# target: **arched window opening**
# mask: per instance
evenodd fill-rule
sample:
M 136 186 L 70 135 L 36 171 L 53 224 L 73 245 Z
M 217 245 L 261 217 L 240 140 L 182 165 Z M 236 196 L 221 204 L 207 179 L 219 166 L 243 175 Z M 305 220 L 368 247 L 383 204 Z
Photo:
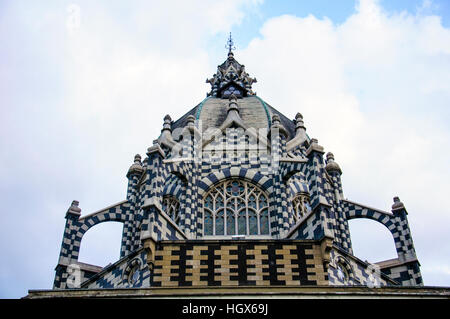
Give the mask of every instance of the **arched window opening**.
M 347 269 L 342 263 L 338 263 L 337 266 L 337 275 L 340 280 L 342 283 L 347 284 L 349 281 L 349 274 Z
M 81 241 L 80 246 L 79 256 L 78 260 L 81 262 L 93 265 L 104 267 L 116 261 L 120 258 L 120 251 L 123 229 L 123 223 L 119 222 L 104 222 L 94 226 L 85 233 Z
M 245 235 L 253 236 L 260 235 L 270 235 L 270 231 L 268 203 L 268 197 L 259 187 L 254 184 L 244 180 L 233 178 L 222 182 L 212 187 L 205 196 L 203 202 L 204 217 L 203 224 L 203 236 L 222 236 Z
M 132 286 L 133 286 L 138 282 L 140 275 L 139 268 L 139 264 L 135 265 L 134 265 L 130 272 L 128 279 L 128 283 Z
M 304 216 L 311 212 L 311 208 L 309 195 L 305 193 L 300 193 L 295 196 L 292 201 L 294 219 L 296 223 L 297 222 Z
M 180 209 L 180 205 L 178 201 L 174 196 L 168 195 L 163 197 L 162 206 L 162 210 L 177 224 L 179 224 L 180 215 L 179 213 Z
M 391 233 L 385 226 L 378 222 L 370 219 L 363 218 L 349 219 L 349 225 L 353 254 L 359 258 L 373 263 L 386 260 L 398 258 L 395 247 L 395 243 Z

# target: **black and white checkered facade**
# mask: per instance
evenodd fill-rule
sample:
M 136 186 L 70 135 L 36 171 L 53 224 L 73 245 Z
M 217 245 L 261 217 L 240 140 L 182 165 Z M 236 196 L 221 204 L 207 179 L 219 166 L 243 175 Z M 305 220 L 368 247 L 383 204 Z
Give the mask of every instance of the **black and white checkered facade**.
M 300 114 L 293 120 L 288 119 L 257 96 L 249 93 L 251 86 L 237 98 L 235 94 L 222 98 L 219 93 L 242 88 L 230 78 L 219 86 L 218 79 L 219 75 L 215 75 L 212 94 L 176 122 L 166 116 L 160 137 L 148 149 L 144 159 L 137 155 L 127 174 L 128 184 L 126 200 L 89 215 L 82 216 L 77 201 L 73 202 L 66 215 L 66 225 L 54 282 L 54 289 L 72 288 L 68 284 L 74 264 L 81 271 L 83 280 L 81 288 L 149 287 L 151 283 L 151 273 L 143 243 L 149 238 L 155 242 L 203 240 L 203 198 L 213 186 L 227 179 L 238 178 L 254 184 L 267 194 L 269 199 L 270 233 L 264 240 L 320 240 L 326 237 L 332 239 L 333 245 L 330 262 L 327 266 L 329 285 L 400 285 L 407 286 L 423 284 L 408 223 L 406 209 L 396 197 L 392 212 L 386 212 L 344 199 L 341 181 L 341 170 L 330 153 L 324 158 L 324 150 L 317 140 L 308 137 Z M 399 258 L 389 263 L 371 264 L 353 256 L 348 221 L 355 218 L 371 219 L 383 225 L 391 232 Z M 98 272 L 83 266 L 78 260 L 80 245 L 85 233 L 97 224 L 111 221 L 124 223 L 120 254 L 120 260 Z M 309 196 L 311 210 L 299 219 L 293 217 L 292 199 L 299 193 Z M 163 199 L 166 195 L 178 199 L 180 209 L 177 224 L 163 209 Z M 220 71 L 232 70 L 235 61 L 232 55 L 228 64 L 222 63 Z M 130 280 L 130 271 L 139 271 L 138 280 Z M 223 236 L 222 241 L 233 240 L 228 236 Z

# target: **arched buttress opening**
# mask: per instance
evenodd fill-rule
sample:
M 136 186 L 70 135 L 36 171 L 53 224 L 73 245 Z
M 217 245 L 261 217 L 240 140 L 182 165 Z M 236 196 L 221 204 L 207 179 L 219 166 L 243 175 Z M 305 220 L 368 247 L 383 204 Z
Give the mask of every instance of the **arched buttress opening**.
M 116 262 L 120 257 L 120 252 L 123 228 L 123 223 L 119 222 L 110 221 L 97 224 L 91 228 L 84 234 L 80 244 L 80 248 L 78 261 L 84 263 L 104 267 L 111 263 Z
M 356 257 L 374 263 L 386 260 L 398 258 L 394 240 L 391 232 L 382 224 L 374 220 L 363 218 L 357 218 L 349 220 L 349 227 L 353 252 Z

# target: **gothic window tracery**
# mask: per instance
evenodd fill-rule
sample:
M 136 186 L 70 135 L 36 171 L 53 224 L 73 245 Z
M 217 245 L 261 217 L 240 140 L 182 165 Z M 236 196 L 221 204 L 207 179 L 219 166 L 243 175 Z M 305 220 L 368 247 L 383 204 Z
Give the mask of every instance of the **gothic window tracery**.
M 167 195 L 163 197 L 162 205 L 162 209 L 177 225 L 179 222 L 180 216 L 179 214 L 180 206 L 179 202 L 174 196 L 170 195 Z
M 259 187 L 252 183 L 240 179 L 234 178 L 222 182 L 212 187 L 204 197 L 203 206 L 204 210 L 203 229 L 204 236 L 222 236 L 245 235 L 270 235 L 268 197 Z
M 300 219 L 311 211 L 310 200 L 309 195 L 305 193 L 300 193 L 295 196 L 292 201 L 292 204 L 294 212 L 294 216 L 295 222 L 298 222 Z

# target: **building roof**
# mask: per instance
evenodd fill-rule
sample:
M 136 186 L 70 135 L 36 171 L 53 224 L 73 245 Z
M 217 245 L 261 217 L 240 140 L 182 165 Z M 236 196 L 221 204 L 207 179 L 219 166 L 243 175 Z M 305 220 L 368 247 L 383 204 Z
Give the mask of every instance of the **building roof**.
M 247 128 L 253 128 L 257 129 L 264 128 L 270 129 L 271 121 L 274 114 L 278 115 L 282 124 L 286 129 L 288 133 L 288 139 L 295 137 L 295 123 L 256 95 L 241 98 L 237 100 L 238 107 L 240 116 Z M 172 130 L 185 127 L 187 124 L 188 116 L 193 115 L 196 120 L 200 120 L 203 132 L 210 128 L 219 128 L 226 118 L 229 101 L 226 99 L 214 97 L 208 97 L 172 124 Z

